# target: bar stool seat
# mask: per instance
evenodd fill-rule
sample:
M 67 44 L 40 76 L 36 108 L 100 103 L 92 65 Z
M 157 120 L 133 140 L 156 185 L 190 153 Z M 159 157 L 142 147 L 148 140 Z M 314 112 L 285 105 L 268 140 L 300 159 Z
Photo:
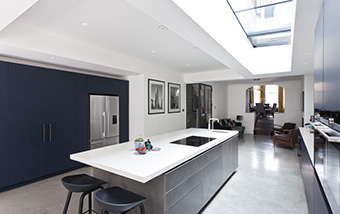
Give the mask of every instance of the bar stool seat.
M 80 198 L 79 205 L 78 214 L 82 214 L 83 202 L 85 196 L 88 195 L 89 203 L 89 210 L 85 212 L 93 213 L 92 212 L 92 192 L 99 188 L 103 189 L 102 185 L 107 183 L 106 182 L 91 176 L 84 174 L 76 174 L 78 175 L 73 175 L 64 177 L 61 179 L 63 184 L 65 188 L 69 190 L 67 198 L 64 209 L 63 214 L 66 214 L 73 191 L 74 192 L 82 192 L 82 194 Z
M 142 196 L 126 190 L 116 186 L 105 189 L 100 190 L 95 193 L 94 196 L 99 205 L 102 209 L 102 213 L 107 213 L 111 212 L 118 213 L 126 213 L 131 210 L 138 206 L 140 207 L 141 214 L 145 214 L 144 206 L 143 204 L 147 199 Z

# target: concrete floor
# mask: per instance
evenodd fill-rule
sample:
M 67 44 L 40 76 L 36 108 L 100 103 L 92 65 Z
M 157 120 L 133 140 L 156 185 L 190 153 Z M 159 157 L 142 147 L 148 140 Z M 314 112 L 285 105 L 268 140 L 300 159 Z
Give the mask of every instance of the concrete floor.
M 239 138 L 239 167 L 237 171 L 225 186 L 221 190 L 202 213 L 205 214 L 219 214 L 266 213 L 285 214 L 292 213 L 296 214 L 303 213 L 308 213 L 306 201 L 299 164 L 299 160 L 294 151 L 278 144 L 274 151 L 273 146 L 272 138 L 268 136 L 250 135 L 246 134 Z M 17 213 L 34 214 L 61 214 L 66 198 L 67 191 L 60 182 L 61 178 L 67 175 L 82 173 L 91 174 L 91 168 L 84 168 L 11 190 L 0 193 L 0 213 L 7 214 Z M 73 199 L 70 204 L 69 213 L 73 214 L 77 213 L 79 194 L 74 194 Z M 84 207 L 87 207 L 86 200 Z

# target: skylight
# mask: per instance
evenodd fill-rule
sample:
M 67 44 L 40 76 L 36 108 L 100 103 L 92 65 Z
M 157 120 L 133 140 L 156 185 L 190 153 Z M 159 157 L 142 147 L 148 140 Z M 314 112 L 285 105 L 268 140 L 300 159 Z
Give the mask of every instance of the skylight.
M 227 0 L 230 6 L 244 31 L 254 47 L 258 47 L 280 45 L 290 44 L 291 40 L 291 28 L 293 16 L 293 7 L 292 0 Z

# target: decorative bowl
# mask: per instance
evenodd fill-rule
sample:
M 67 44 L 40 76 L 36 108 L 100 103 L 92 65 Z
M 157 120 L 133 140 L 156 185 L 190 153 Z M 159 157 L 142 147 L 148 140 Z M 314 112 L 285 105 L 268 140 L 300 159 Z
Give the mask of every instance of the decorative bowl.
M 138 150 L 136 151 L 140 154 L 146 154 L 147 152 L 147 150 Z

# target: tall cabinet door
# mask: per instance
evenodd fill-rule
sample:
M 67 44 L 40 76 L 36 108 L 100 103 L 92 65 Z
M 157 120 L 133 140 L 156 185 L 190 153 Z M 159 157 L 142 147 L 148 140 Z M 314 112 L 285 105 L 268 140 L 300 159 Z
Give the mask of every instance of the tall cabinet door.
M 314 75 L 314 108 L 318 111 L 322 111 L 324 108 L 324 94 L 323 96 L 324 88 L 324 42 L 323 38 L 324 26 L 324 17 L 323 8 L 322 6 L 317 24 L 315 28 L 314 52 L 314 68 L 315 66 Z
M 75 74 L 73 73 L 64 72 L 51 70 L 47 70 L 47 85 L 46 90 L 47 94 L 46 99 L 46 109 L 47 115 L 46 119 L 47 129 L 46 158 L 47 170 L 47 174 L 48 174 L 71 168 L 73 164 L 69 157 L 70 153 L 75 152 L 75 115 L 76 111 L 75 106 Z
M 8 63 L 2 62 L 0 62 L 0 117 L 0 148 L 1 146 L 0 153 L 0 171 L 1 169 L 0 178 L 0 188 L 4 187 L 8 185 L 8 130 Z
M 340 1 L 336 0 L 328 0 L 324 2 L 324 51 L 324 94 L 324 106 L 325 110 L 332 111 L 339 111 L 340 107 L 340 102 L 337 98 L 339 94 L 340 74 L 339 70 L 340 70 L 339 56 L 340 54 L 340 44 L 339 40 L 340 32 L 340 21 L 336 21 L 340 19 L 339 9 L 340 7 Z
M 46 138 L 43 125 L 44 123 L 45 111 L 45 69 L 30 66 L 14 64 L 9 64 L 9 184 L 14 184 L 39 177 L 39 176 L 44 175 L 46 168 L 46 156 L 45 152 Z

